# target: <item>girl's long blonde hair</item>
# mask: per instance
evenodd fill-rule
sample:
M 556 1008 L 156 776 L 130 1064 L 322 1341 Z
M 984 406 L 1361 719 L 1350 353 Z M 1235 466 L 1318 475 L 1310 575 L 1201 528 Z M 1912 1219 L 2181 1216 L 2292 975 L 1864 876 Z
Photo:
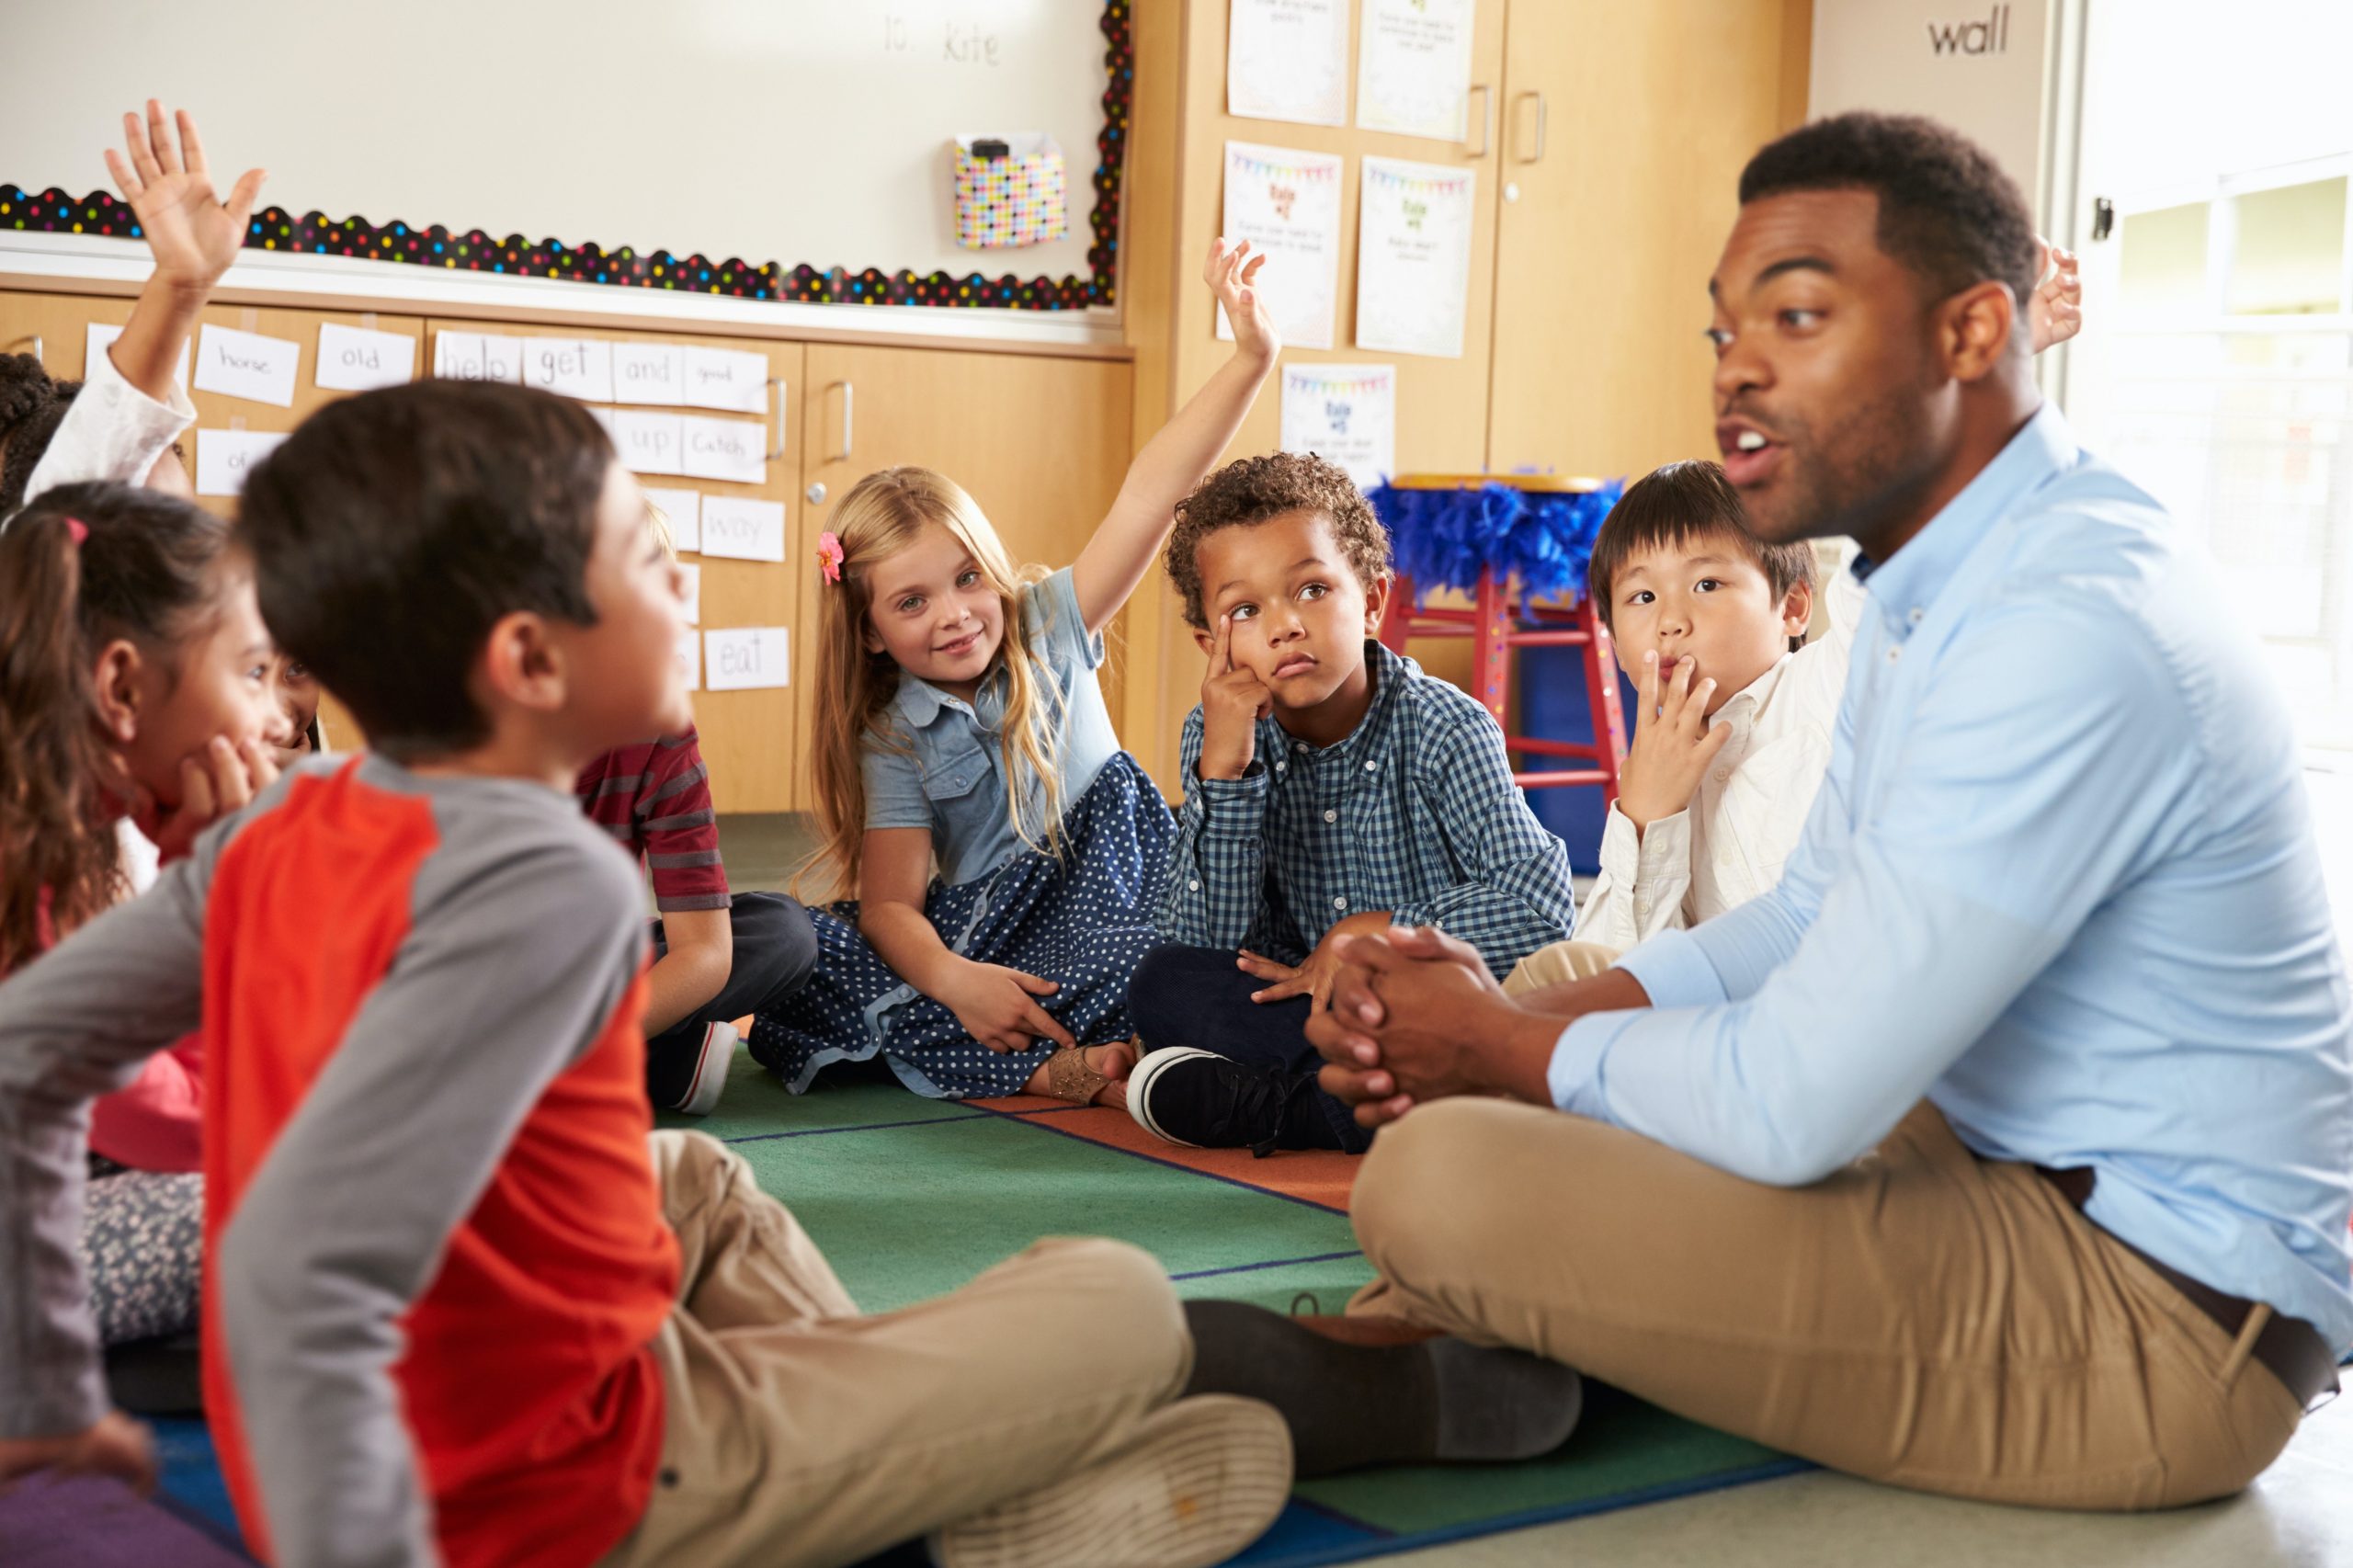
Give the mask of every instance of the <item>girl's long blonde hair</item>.
M 891 749 L 910 750 L 912 738 L 899 733 L 886 713 L 903 675 L 888 652 L 870 652 L 865 644 L 875 567 L 908 546 L 927 524 L 944 527 L 963 544 L 1003 605 L 1001 641 L 983 681 L 1002 666 L 1009 675 L 1001 734 L 1001 768 L 1010 819 L 1022 841 L 1047 853 L 1061 854 L 1063 808 L 1058 729 L 1063 697 L 1033 655 L 1022 608 L 1030 588 L 1050 574 L 1042 565 L 1015 568 L 992 524 L 969 494 L 948 477 L 921 467 L 901 466 L 872 472 L 852 488 L 834 510 L 834 528 L 843 553 L 839 582 L 821 584 L 813 744 L 820 843 L 794 888 L 823 869 L 838 897 L 856 896 L 867 817 L 860 752 L 870 734 Z

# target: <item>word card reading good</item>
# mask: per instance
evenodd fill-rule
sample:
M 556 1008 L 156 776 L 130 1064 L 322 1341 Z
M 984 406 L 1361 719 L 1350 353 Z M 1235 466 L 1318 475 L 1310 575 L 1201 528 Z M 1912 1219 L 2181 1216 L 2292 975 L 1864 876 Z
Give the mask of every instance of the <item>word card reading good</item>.
M 699 623 L 699 590 L 700 566 L 682 563 L 677 569 L 681 575 L 681 597 L 684 618 L 690 625 Z
M 86 325 L 85 381 L 90 378 L 98 361 L 122 332 L 122 326 L 93 323 Z M 187 344 L 183 342 L 176 367 L 176 378 L 184 389 L 188 386 L 190 379 L 190 350 Z
M 676 655 L 684 675 L 686 688 L 690 691 L 701 688 L 700 668 L 701 659 L 700 634 L 689 629 L 681 634 L 676 648 Z
M 762 424 L 682 415 L 685 447 L 682 472 L 688 477 L 756 484 L 765 482 L 767 431 Z
M 768 360 L 762 353 L 717 349 L 688 346 L 684 348 L 685 402 L 690 406 L 764 415 L 768 409 L 767 392 Z
M 333 324 L 321 324 L 314 382 L 323 389 L 358 392 L 404 383 L 413 380 L 416 341 L 405 335 Z
M 606 340 L 579 338 L 535 337 L 524 340 L 523 384 L 587 402 L 610 402 L 613 396 L 611 345 Z
M 704 631 L 704 688 L 714 691 L 783 687 L 789 685 L 790 630 L 777 627 L 712 630 Z
M 201 330 L 193 381 L 196 389 L 289 408 L 295 397 L 301 349 L 298 342 L 207 324 Z
M 437 335 L 433 375 L 443 379 L 520 383 L 522 377 L 523 340 L 505 335 L 446 332 Z
M 693 489 L 644 486 L 642 491 L 647 501 L 664 513 L 670 525 L 675 548 L 681 551 L 699 552 L 700 547 L 699 509 L 700 493 Z
M 241 494 L 247 473 L 288 437 L 285 433 L 204 429 L 198 431 L 198 459 L 194 487 L 199 495 L 235 496 Z
M 779 562 L 786 559 L 784 540 L 785 510 L 782 503 L 734 497 L 712 495 L 704 497 L 701 511 L 701 555 Z
M 666 406 L 680 405 L 684 384 L 683 356 L 679 345 L 618 341 L 611 345 L 616 400 L 624 403 Z
M 607 411 L 607 426 L 623 465 L 640 474 L 676 475 L 684 472 L 681 463 L 682 431 L 680 415 L 619 409 Z

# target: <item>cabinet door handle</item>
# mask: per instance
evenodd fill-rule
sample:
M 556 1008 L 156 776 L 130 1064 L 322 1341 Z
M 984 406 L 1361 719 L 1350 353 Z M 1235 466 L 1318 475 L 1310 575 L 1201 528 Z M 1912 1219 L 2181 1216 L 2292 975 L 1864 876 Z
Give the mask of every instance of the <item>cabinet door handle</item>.
M 1492 87 L 1487 83 L 1472 84 L 1468 92 L 1479 95 L 1479 114 L 1478 118 L 1479 143 L 1475 149 L 1469 148 L 1467 131 L 1464 139 L 1465 155 L 1473 160 L 1483 159 L 1490 152 L 1494 104 Z
M 847 461 L 851 459 L 854 448 L 854 385 L 848 379 L 836 383 L 842 392 L 843 417 L 843 446 L 841 451 L 834 460 Z
M 786 417 L 786 402 L 784 382 L 781 378 L 770 377 L 767 381 L 768 386 L 773 389 L 776 411 L 775 447 L 765 455 L 768 461 L 781 460 L 785 454 L 787 440 L 785 425 Z
M 1536 107 L 1535 149 L 1532 154 L 1518 156 L 1518 161 L 1523 164 L 1534 164 L 1541 161 L 1545 154 L 1547 139 L 1547 97 L 1541 91 L 1531 91 L 1520 95 L 1515 105 L 1515 111 L 1532 98 Z M 1524 118 L 1516 114 L 1515 128 L 1516 153 L 1518 144 L 1518 127 Z

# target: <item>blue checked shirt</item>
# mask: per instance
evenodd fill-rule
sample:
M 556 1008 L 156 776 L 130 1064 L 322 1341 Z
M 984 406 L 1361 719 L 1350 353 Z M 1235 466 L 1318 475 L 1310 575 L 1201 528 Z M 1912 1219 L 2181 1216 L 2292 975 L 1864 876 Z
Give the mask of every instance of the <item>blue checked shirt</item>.
M 1253 764 L 1239 780 L 1201 780 L 1198 775 L 1204 719 L 1198 705 L 1186 720 L 1181 754 L 1186 793 L 1171 878 L 1158 915 L 1161 932 L 1170 941 L 1220 949 L 1246 948 L 1284 963 L 1300 963 L 1339 919 L 1368 911 L 1390 911 L 1393 923 L 1435 926 L 1474 945 L 1499 975 L 1539 947 L 1567 938 L 1574 913 L 1570 872 L 1562 843 L 1539 824 L 1512 778 L 1500 729 L 1483 707 L 1451 685 L 1425 676 L 1414 662 L 1368 642 L 1375 696 L 1364 718 L 1348 738 L 1320 751 L 1292 738 L 1270 718 L 1257 722 Z
M 1562 1109 L 1622 1126 L 1752 1180 L 1809 1183 L 1873 1148 L 1924 1096 L 1982 1158 L 2097 1172 L 2086 1215 L 2112 1234 L 2207 1285 L 2313 1324 L 2340 1354 L 2353 1345 L 2347 1221 L 2353 1200 L 2353 1014 L 2281 685 L 2214 597 L 2214 566 L 2152 499 L 2079 448 L 2058 410 L 2046 405 L 1927 528 L 1867 577 L 1871 605 L 1855 647 L 1828 771 L 1800 846 L 1775 891 L 1696 927 L 1654 937 L 1623 958 L 1654 1008 L 1589 1016 L 1564 1029 L 1550 1065 L 1551 1090 Z

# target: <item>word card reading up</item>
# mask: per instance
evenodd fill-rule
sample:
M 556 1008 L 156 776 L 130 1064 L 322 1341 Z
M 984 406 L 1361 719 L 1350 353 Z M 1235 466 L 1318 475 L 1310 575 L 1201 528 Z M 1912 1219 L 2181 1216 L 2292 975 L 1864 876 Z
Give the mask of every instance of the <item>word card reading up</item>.
M 416 342 L 406 335 L 324 323 L 320 327 L 315 381 L 323 389 L 356 392 L 404 383 L 413 379 Z
M 785 561 L 785 508 L 782 503 L 727 496 L 704 496 L 701 510 L 701 555 L 779 562 Z
M 207 324 L 201 330 L 193 381 L 197 389 L 290 408 L 294 399 L 300 361 L 300 345 L 296 342 Z
M 682 423 L 678 415 L 626 409 L 600 410 L 622 463 L 637 474 L 676 475 L 684 472 L 681 463 Z
M 789 685 L 790 630 L 779 627 L 713 630 L 704 631 L 704 687 L 713 691 L 775 688 Z
M 288 437 L 283 433 L 205 429 L 198 431 L 198 458 L 194 485 L 199 495 L 235 496 L 241 494 L 246 474 Z

